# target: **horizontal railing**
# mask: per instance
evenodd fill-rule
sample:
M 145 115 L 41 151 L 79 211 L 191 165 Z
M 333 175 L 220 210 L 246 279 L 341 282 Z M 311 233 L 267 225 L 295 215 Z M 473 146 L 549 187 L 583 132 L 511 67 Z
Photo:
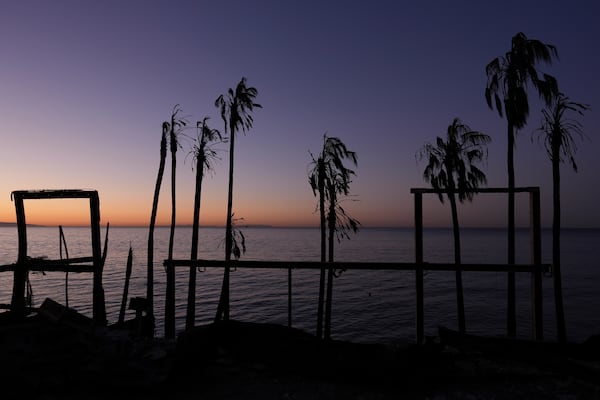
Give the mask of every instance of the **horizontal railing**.
M 519 264 L 467 263 L 458 264 L 452 263 L 436 263 L 424 262 L 420 264 L 412 262 L 323 262 L 297 261 L 263 261 L 245 260 L 231 261 L 198 259 L 200 260 L 175 259 L 173 260 L 164 260 L 163 265 L 166 267 L 198 267 L 223 268 L 227 265 L 237 268 L 245 268 L 254 269 L 258 268 L 273 269 L 321 269 L 322 267 L 329 268 L 351 270 L 381 270 L 414 271 L 418 268 L 429 271 L 456 271 L 459 267 L 461 271 L 485 272 L 534 272 L 538 271 L 543 272 L 550 272 L 551 264 L 541 264 L 537 265 L 529 264 Z
M 212 260 L 166 259 L 162 264 L 167 268 L 223 268 L 227 266 L 239 269 L 288 269 L 288 325 L 291 326 L 292 316 L 292 270 L 318 270 L 322 268 L 341 270 L 358 270 L 415 271 L 415 285 L 417 316 L 423 316 L 424 292 L 422 279 L 424 271 L 455 271 L 459 270 L 469 272 L 510 272 L 531 273 L 535 281 L 541 280 L 541 274 L 551 271 L 551 264 L 513 264 L 473 263 L 457 264 L 453 263 L 375 262 L 322 262 L 300 261 L 267 261 L 249 260 L 239 261 Z M 421 343 L 424 339 L 424 318 L 418 317 L 416 323 L 417 340 Z M 537 284 L 538 289 L 532 293 L 532 299 L 535 305 L 539 303 L 541 295 L 541 285 Z M 175 319 L 165 318 L 165 326 L 170 325 L 174 332 Z M 536 305 L 534 312 L 535 319 L 542 312 Z M 175 305 L 174 297 L 167 303 Z
M 78 258 L 72 258 L 59 260 L 55 260 L 31 258 L 23 262 L 4 265 L 0 265 L 0 272 L 14 271 L 18 269 L 26 271 L 43 272 L 94 272 L 94 268 L 93 264 L 81 264 L 84 263 L 89 263 L 93 262 L 93 257 L 76 257 Z

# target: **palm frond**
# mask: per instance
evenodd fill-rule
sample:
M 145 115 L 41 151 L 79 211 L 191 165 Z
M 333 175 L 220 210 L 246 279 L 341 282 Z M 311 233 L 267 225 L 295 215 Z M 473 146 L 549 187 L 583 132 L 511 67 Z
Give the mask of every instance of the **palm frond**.
M 215 106 L 220 109 L 221 117 L 225 125 L 225 133 L 229 132 L 234 135 L 236 131 L 242 130 L 244 133 L 252 127 L 254 120 L 250 113 L 256 108 L 262 108 L 262 106 L 254 101 L 258 94 L 258 90 L 253 87 L 247 87 L 246 82 L 246 78 L 242 77 L 235 89 L 229 88 L 226 95 L 220 95 L 215 101 Z
M 214 162 L 219 160 L 217 151 L 213 148 L 213 144 L 223 142 L 223 138 L 219 130 L 210 128 L 208 124 L 209 117 L 205 117 L 201 121 L 197 121 L 196 125 L 197 129 L 197 136 L 190 152 L 195 162 L 196 161 L 200 160 L 200 163 L 197 162 L 192 164 L 201 165 L 203 170 L 201 172 L 202 175 L 207 172 L 212 170 Z
M 590 105 L 572 101 L 562 93 L 557 93 L 542 112 L 542 125 L 537 129 L 538 135 L 538 140 L 542 140 L 551 161 L 563 162 L 567 159 L 576 173 L 578 168 L 574 158 L 577 150 L 574 134 L 581 139 L 587 138 L 579 121 L 565 116 L 567 112 L 574 113 L 581 116 L 590 109 Z M 557 154 L 558 159 L 554 160 L 554 154 Z
M 511 38 L 511 48 L 504 56 L 495 58 L 486 66 L 486 74 L 488 78 L 486 87 L 485 96 L 488 107 L 493 108 L 492 97 L 496 108 L 502 118 L 502 108 L 504 104 L 504 112 L 509 123 L 519 129 L 524 127 L 529 115 L 529 105 L 527 95 L 527 86 L 530 82 L 537 90 L 540 97 L 548 103 L 550 96 L 557 93 L 558 86 L 555 78 L 550 75 L 542 73 L 537 70 L 537 64 L 544 63 L 549 65 L 559 56 L 556 47 L 534 39 L 529 39 L 523 32 L 519 32 Z
M 345 161 L 349 161 L 356 166 L 358 159 L 355 152 L 348 149 L 341 139 L 334 137 L 330 137 L 325 134 L 323 136 L 323 147 L 317 158 L 310 152 L 312 161 L 309 176 L 309 183 L 315 197 L 318 193 L 322 197 L 322 201 L 328 203 L 327 208 L 329 211 L 329 222 L 334 228 L 338 240 L 348 236 L 349 231 L 356 232 L 360 223 L 355 219 L 349 216 L 340 205 L 340 200 L 337 195 L 345 196 L 349 195 L 351 178 L 355 174 L 354 170 L 346 166 Z
M 423 173 L 424 180 L 430 183 L 433 188 L 439 191 L 438 196 L 441 202 L 444 202 L 443 190 L 449 194 L 457 189 L 461 203 L 464 199 L 472 200 L 474 191 L 479 185 L 487 183 L 485 174 L 473 163 L 484 160 L 487 156 L 487 144 L 492 140 L 489 136 L 481 132 L 472 130 L 469 126 L 463 123 L 456 117 L 446 130 L 446 139 L 437 136 L 435 144 L 426 143 L 417 153 L 419 160 L 427 159 L 428 162 Z

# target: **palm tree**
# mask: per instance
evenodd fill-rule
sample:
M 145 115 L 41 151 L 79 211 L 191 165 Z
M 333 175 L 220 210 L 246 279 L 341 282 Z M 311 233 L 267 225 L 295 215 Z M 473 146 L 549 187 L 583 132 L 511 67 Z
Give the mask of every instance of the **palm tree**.
M 589 110 L 589 105 L 571 101 L 568 97 L 560 92 L 557 96 L 553 97 L 551 103 L 546 109 L 542 110 L 543 118 L 541 127 L 538 129 L 541 133 L 548 155 L 552 163 L 553 191 L 553 224 L 552 229 L 553 235 L 552 258 L 555 293 L 555 301 L 557 325 L 557 334 L 559 342 L 566 343 L 566 331 L 562 292 L 560 245 L 561 216 L 560 193 L 560 164 L 567 159 L 576 173 L 577 165 L 574 158 L 577 149 L 573 135 L 575 134 L 582 138 L 584 137 L 582 126 L 578 121 L 567 117 L 566 114 L 573 112 L 583 116 L 585 111 Z
M 321 261 L 322 265 L 320 273 L 317 327 L 317 337 L 321 338 L 323 334 L 323 310 L 325 286 L 326 235 L 327 230 L 329 226 L 329 261 L 333 262 L 333 232 L 347 232 L 339 227 L 349 226 L 358 230 L 358 221 L 351 218 L 340 220 L 345 222 L 341 225 L 336 224 L 336 213 L 338 209 L 337 194 L 348 195 L 350 178 L 355 172 L 347 167 L 342 163 L 346 158 L 356 165 L 357 161 L 355 152 L 348 150 L 344 143 L 338 138 L 324 135 L 324 144 L 321 152 L 316 159 L 312 153 L 312 168 L 309 174 L 309 181 L 314 195 L 319 195 L 319 203 L 321 238 Z M 333 268 L 328 268 L 328 299 L 331 298 Z M 326 218 L 325 201 L 329 202 L 328 218 Z M 329 317 L 330 317 L 331 304 L 328 300 Z M 342 212 L 341 216 L 347 216 L 340 206 Z M 325 337 L 328 337 L 329 331 L 326 331 Z M 329 319 L 325 317 L 326 323 Z
M 232 218 L 233 214 L 232 210 L 233 188 L 234 154 L 235 135 L 240 129 L 244 133 L 253 126 L 253 118 L 251 114 L 254 108 L 263 108 L 260 104 L 255 103 L 254 101 L 258 93 L 257 89 L 253 87 L 247 87 L 246 82 L 246 78 L 242 77 L 235 90 L 230 88 L 226 95 L 220 95 L 215 101 L 215 106 L 219 108 L 224 122 L 225 129 L 225 133 L 229 132 L 229 141 L 230 145 L 229 158 L 229 176 L 225 246 L 225 260 L 230 262 L 233 245 Z M 229 320 L 229 285 L 230 267 L 228 263 L 225 267 L 221 293 L 215 319 L 217 321 L 222 319 Z
M 342 171 L 336 171 L 329 169 L 328 179 L 326 181 L 329 205 L 328 218 L 328 261 L 332 263 L 334 260 L 334 235 L 339 242 L 343 238 L 349 238 L 349 231 L 356 233 L 359 229 L 359 221 L 351 217 L 341 206 L 338 194 L 348 195 L 349 191 L 349 176 L 355 173 L 351 170 L 346 168 Z M 331 266 L 328 270 L 327 289 L 325 311 L 324 338 L 329 339 L 331 335 L 331 328 L 333 285 L 333 279 L 339 275 Z M 352 157 L 354 163 L 356 166 L 356 157 L 354 153 Z
M 160 160 L 157 178 L 155 186 L 152 209 L 149 229 L 147 255 L 147 297 L 148 307 L 147 314 L 153 330 L 154 324 L 153 301 L 153 276 L 154 258 L 153 254 L 154 246 L 154 232 L 156 220 L 158 205 L 160 191 L 166 162 L 167 150 L 167 135 L 169 128 L 169 122 L 163 122 L 162 127 L 162 133 L 160 149 Z
M 176 153 L 179 146 L 178 137 L 182 128 L 186 126 L 187 122 L 178 116 L 181 109 L 179 105 L 176 105 L 173 110 L 169 127 L 169 141 L 171 157 L 171 199 L 172 207 L 168 254 L 168 261 L 173 260 L 174 234 L 176 219 Z M 173 267 L 167 267 L 167 274 L 166 295 L 165 306 L 165 338 L 173 338 L 175 334 L 175 306 L 174 302 L 175 282 L 175 272 Z
M 454 257 L 456 266 L 457 307 L 458 311 L 459 329 L 462 334 L 466 332 L 462 281 L 460 235 L 456 198 L 462 203 L 465 199 L 471 201 L 474 195 L 474 191 L 482 184 L 486 184 L 486 175 L 473 163 L 484 160 L 487 155 L 486 145 L 492 140 L 489 136 L 480 132 L 471 130 L 471 128 L 455 118 L 447 130 L 446 140 L 440 137 L 436 138 L 436 144 L 426 143 L 418 153 L 419 160 L 426 158 L 428 163 L 423 174 L 424 180 L 430 183 L 434 189 L 438 190 L 439 199 L 443 203 L 443 192 L 446 192 L 451 207 L 454 241 Z
M 549 64 L 558 56 L 556 48 L 552 45 L 533 39 L 528 39 L 524 33 L 517 33 L 512 39 L 511 48 L 505 55 L 495 58 L 486 66 L 487 82 L 485 93 L 485 98 L 490 109 L 496 108 L 500 116 L 506 115 L 508 126 L 508 151 L 507 156 L 508 178 L 508 264 L 515 264 L 515 211 L 514 190 L 515 186 L 514 167 L 514 139 L 515 131 L 525 126 L 529 115 L 529 105 L 527 93 L 527 86 L 530 82 L 547 104 L 558 91 L 557 81 L 553 76 L 540 72 L 535 68 L 538 62 Z M 508 272 L 508 313 L 507 328 L 509 336 L 516 336 L 515 286 L 515 277 L 514 272 Z
M 210 128 L 207 123 L 208 117 L 206 117 L 201 121 L 197 122 L 198 135 L 197 142 L 192 151 L 195 159 L 196 177 L 194 203 L 191 260 L 197 260 L 198 250 L 198 241 L 201 199 L 201 193 L 202 183 L 205 171 L 211 170 L 212 166 L 212 162 L 216 156 L 216 151 L 210 147 L 211 142 L 223 140 L 218 130 Z M 196 269 L 197 268 L 190 268 L 188 297 L 186 321 L 186 330 L 194 327 L 195 313 Z
M 326 253 L 327 249 L 326 244 L 326 222 L 325 199 L 325 163 L 323 153 L 316 160 L 312 154 L 314 168 L 309 175 L 309 182 L 316 197 L 317 193 L 319 197 L 319 204 L 318 206 L 320 218 L 320 241 L 321 245 L 320 258 L 321 266 L 320 271 L 318 304 L 316 336 L 322 339 L 323 331 L 323 313 L 325 286 L 325 271 Z

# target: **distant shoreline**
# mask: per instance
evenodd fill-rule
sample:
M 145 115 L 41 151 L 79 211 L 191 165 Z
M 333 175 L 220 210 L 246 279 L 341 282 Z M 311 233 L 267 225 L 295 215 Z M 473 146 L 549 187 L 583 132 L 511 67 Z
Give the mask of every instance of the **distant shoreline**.
M 285 226 L 262 224 L 251 224 L 247 225 L 239 225 L 238 228 L 249 229 L 319 229 L 319 226 Z M 361 226 L 360 230 L 366 229 L 371 230 L 387 230 L 414 229 L 414 226 Z M 505 230 L 508 228 L 501 226 L 466 226 L 459 229 L 464 230 L 480 229 L 484 230 Z M 571 230 L 599 230 L 600 227 L 562 227 L 562 231 Z M 114 228 L 137 228 L 148 229 L 147 225 L 110 225 Z M 17 222 L 0 222 L 0 228 L 17 228 Z M 200 228 L 205 229 L 225 229 L 225 225 L 201 225 Z M 426 226 L 423 228 L 429 230 L 436 229 L 443 230 L 452 229 L 452 226 Z M 59 225 L 49 225 L 27 224 L 28 227 L 38 227 L 53 228 Z M 63 225 L 64 227 L 77 228 L 88 228 L 90 225 Z M 192 228 L 192 224 L 181 224 L 175 227 L 179 229 L 184 228 Z M 530 226 L 518 226 L 516 230 L 528 230 Z M 158 225 L 155 227 L 161 229 L 170 228 L 170 225 Z M 552 226 L 543 226 L 541 230 L 550 230 Z
M 15 222 L 0 222 L 0 227 L 17 227 L 17 223 Z M 27 225 L 27 226 L 32 227 L 44 227 L 44 225 L 28 224 Z

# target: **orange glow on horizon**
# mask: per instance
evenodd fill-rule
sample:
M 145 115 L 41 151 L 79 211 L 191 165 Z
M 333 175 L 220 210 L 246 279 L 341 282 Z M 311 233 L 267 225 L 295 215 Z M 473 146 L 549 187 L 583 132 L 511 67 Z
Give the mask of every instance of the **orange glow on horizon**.
M 275 203 L 263 204 L 240 200 L 234 216 L 244 218 L 236 223 L 240 226 L 248 226 L 263 225 L 277 227 L 319 227 L 319 217 L 312 204 L 305 205 L 300 203 L 292 205 Z M 90 226 L 89 199 L 27 199 L 24 203 L 27 223 L 33 225 L 56 226 Z M 348 208 L 351 215 L 359 220 L 363 227 L 412 227 L 414 223 L 414 205 L 412 197 L 407 196 L 405 200 L 391 206 L 383 205 L 376 209 L 365 208 L 365 203 L 358 202 Z M 459 204 L 459 218 L 462 227 L 503 227 L 506 223 L 506 198 L 501 195 L 480 195 L 473 203 Z M 151 204 L 140 205 L 137 199 L 127 198 L 125 203 L 120 203 L 109 196 L 106 201 L 100 200 L 101 225 L 148 227 L 150 222 Z M 424 196 L 423 212 L 425 227 L 451 226 L 450 210 L 447 201 L 442 205 L 436 195 Z M 203 204 L 200 219 L 200 226 L 225 226 L 225 210 L 222 203 L 208 201 Z M 519 225 L 528 226 L 529 218 L 529 205 L 527 195 L 517 196 L 517 220 Z M 190 202 L 182 201 L 177 210 L 177 225 L 191 225 L 193 211 Z M 171 226 L 171 206 L 166 202 L 161 202 L 155 226 Z M 14 204 L 7 202 L 0 212 L 0 222 L 16 222 Z M 389 213 L 390 208 L 394 210 L 393 214 Z
M 24 203 L 27 224 L 47 226 L 90 226 L 90 218 L 89 199 L 27 199 Z M 318 215 L 311 212 L 307 213 L 294 213 L 290 215 L 286 215 L 281 212 L 270 214 L 262 210 L 257 211 L 244 209 L 241 213 L 244 217 L 236 223 L 241 226 L 264 225 L 279 227 L 309 227 L 318 226 Z M 149 226 L 151 213 L 150 208 L 137 207 L 127 208 L 122 206 L 116 207 L 105 203 L 103 207 L 101 200 L 101 225 L 105 226 L 108 222 L 113 227 L 119 226 L 144 227 Z M 217 212 L 207 209 L 202 209 L 200 219 L 200 226 L 225 226 L 225 213 L 221 209 Z M 156 220 L 156 226 L 171 226 L 171 208 L 164 206 L 159 209 Z M 177 225 L 191 225 L 193 221 L 193 211 L 187 209 L 177 210 Z M 3 209 L 0 215 L 0 222 L 16 222 L 14 204 L 12 210 Z

